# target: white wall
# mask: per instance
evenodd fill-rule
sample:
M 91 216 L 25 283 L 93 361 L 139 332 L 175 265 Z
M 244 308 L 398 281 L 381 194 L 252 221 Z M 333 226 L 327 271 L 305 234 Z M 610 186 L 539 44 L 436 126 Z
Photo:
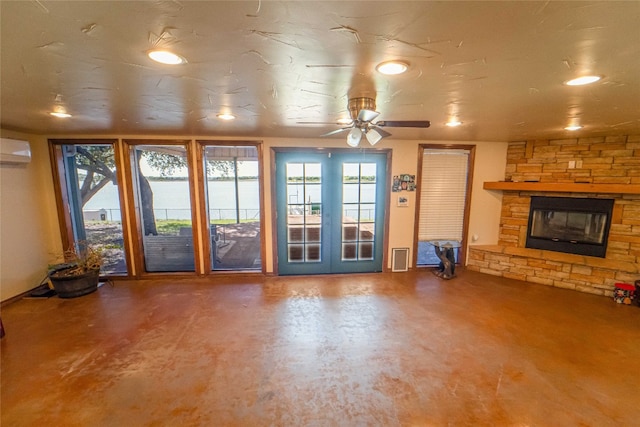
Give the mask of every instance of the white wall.
M 35 287 L 44 276 L 48 264 L 54 262 L 61 251 L 61 242 L 46 138 L 2 131 L 2 137 L 31 140 L 32 162 L 25 166 L 0 166 L 0 245 L 0 299 L 5 300 Z M 392 148 L 391 175 L 408 174 L 417 175 L 418 149 L 420 143 L 439 144 L 476 144 L 476 152 L 468 242 L 472 244 L 497 244 L 501 204 L 501 194 L 482 190 L 483 181 L 504 180 L 507 142 L 433 141 L 415 141 L 384 139 L 375 148 Z M 268 273 L 272 273 L 274 260 L 271 197 L 271 147 L 331 147 L 346 148 L 346 143 L 341 139 L 304 139 L 268 138 L 262 140 L 264 145 L 265 236 L 266 254 L 264 262 Z M 389 232 L 387 267 L 391 267 L 391 248 L 412 247 L 414 231 L 416 192 L 390 193 Z M 408 196 L 409 207 L 397 207 L 397 194 Z M 223 139 L 209 136 L 175 136 L 176 139 Z M 154 137 L 126 135 L 114 137 L 138 139 Z M 255 138 L 223 138 L 227 140 L 255 140 Z M 88 139 L 106 136 L 73 136 Z M 473 235 L 479 236 L 477 241 L 472 240 Z
M 0 300 L 5 300 L 34 288 L 46 275 L 47 265 L 53 262 L 61 251 L 61 247 L 48 150 L 47 142 L 45 138 L 2 130 L 2 137 L 24 140 L 30 141 L 33 161 L 24 165 L 0 165 Z

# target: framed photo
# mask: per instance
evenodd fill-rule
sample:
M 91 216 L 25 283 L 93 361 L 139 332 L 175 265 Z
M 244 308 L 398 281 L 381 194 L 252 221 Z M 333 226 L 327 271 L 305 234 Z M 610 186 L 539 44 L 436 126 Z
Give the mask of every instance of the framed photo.
M 401 183 L 400 176 L 394 176 L 393 179 L 392 192 L 397 192 L 401 191 Z
M 406 174 L 397 175 L 393 176 L 392 192 L 411 191 L 416 191 L 415 175 Z
M 402 207 L 408 207 L 409 203 L 408 202 L 408 198 L 405 196 L 398 196 L 397 202 L 397 206 Z

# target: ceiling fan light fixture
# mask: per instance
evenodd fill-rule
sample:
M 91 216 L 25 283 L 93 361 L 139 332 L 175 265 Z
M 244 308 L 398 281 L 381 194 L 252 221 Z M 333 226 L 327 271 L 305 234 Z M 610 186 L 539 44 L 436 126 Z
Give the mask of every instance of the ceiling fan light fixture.
M 186 59 L 183 57 L 170 51 L 161 49 L 156 49 L 146 52 L 149 58 L 159 63 L 170 65 L 179 65 L 187 63 Z
M 396 60 L 391 61 L 386 61 L 381 63 L 376 66 L 376 70 L 382 74 L 389 75 L 396 75 L 401 74 L 407 71 L 409 66 L 407 62 Z
M 591 84 L 596 82 L 602 79 L 602 76 L 598 75 L 585 75 L 587 76 L 583 76 L 569 80 L 565 82 L 565 85 L 572 86 L 577 86 Z
M 355 148 L 358 147 L 361 140 L 363 134 L 362 130 L 356 127 L 355 127 L 348 133 L 347 138 L 347 144 L 351 147 Z
M 365 134 L 365 136 L 367 140 L 370 144 L 372 146 L 376 145 L 383 137 L 384 136 L 375 129 L 369 129 Z

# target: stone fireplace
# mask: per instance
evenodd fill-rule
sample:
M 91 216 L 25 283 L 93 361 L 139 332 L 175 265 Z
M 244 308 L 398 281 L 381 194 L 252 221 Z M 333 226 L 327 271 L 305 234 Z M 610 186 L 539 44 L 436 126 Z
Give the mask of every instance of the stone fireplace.
M 629 136 L 557 140 L 541 140 L 509 143 L 505 182 L 485 183 L 485 190 L 502 192 L 502 209 L 499 240 L 496 245 L 482 245 L 470 246 L 467 267 L 472 270 L 521 280 L 597 294 L 611 296 L 616 282 L 632 283 L 640 278 L 640 136 Z M 541 210 L 535 206 L 539 198 L 566 199 L 560 207 L 560 215 L 554 214 L 552 228 L 534 230 L 534 234 L 540 234 L 538 241 L 568 240 L 562 244 L 568 247 L 581 239 L 571 233 L 581 232 L 585 241 L 603 241 L 597 252 L 577 253 L 559 252 L 537 244 L 528 244 L 532 207 L 537 210 L 540 221 L 549 220 L 550 210 L 543 206 Z M 597 207 L 601 212 L 590 216 L 582 215 L 580 204 L 585 200 L 607 200 L 611 207 Z M 565 228 L 574 229 L 564 238 L 553 236 L 555 230 Z

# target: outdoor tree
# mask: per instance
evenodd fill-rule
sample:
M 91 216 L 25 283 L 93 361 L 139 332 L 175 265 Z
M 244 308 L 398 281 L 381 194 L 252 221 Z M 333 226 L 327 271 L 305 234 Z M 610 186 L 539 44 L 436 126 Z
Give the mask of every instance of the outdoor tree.
M 117 184 L 115 169 L 115 161 L 113 151 L 111 146 L 94 145 L 96 146 L 75 146 L 76 152 L 75 161 L 77 170 L 85 172 L 77 175 L 81 180 L 80 191 L 82 207 L 99 191 L 110 182 Z
M 109 183 L 117 184 L 117 176 L 115 172 L 115 161 L 114 152 L 111 145 L 75 145 L 75 163 L 78 170 L 79 188 L 82 207 L 84 207 L 91 198 Z M 157 235 L 153 203 L 153 193 L 148 179 L 142 172 L 140 163 L 143 159 L 149 166 L 163 177 L 171 176 L 176 170 L 188 167 L 184 156 L 162 151 L 138 150 L 136 152 L 140 200 L 143 223 L 143 231 L 145 235 L 152 234 Z M 209 176 L 217 171 L 222 176 L 228 176 L 233 170 L 233 163 L 228 161 L 209 160 L 207 170 Z

